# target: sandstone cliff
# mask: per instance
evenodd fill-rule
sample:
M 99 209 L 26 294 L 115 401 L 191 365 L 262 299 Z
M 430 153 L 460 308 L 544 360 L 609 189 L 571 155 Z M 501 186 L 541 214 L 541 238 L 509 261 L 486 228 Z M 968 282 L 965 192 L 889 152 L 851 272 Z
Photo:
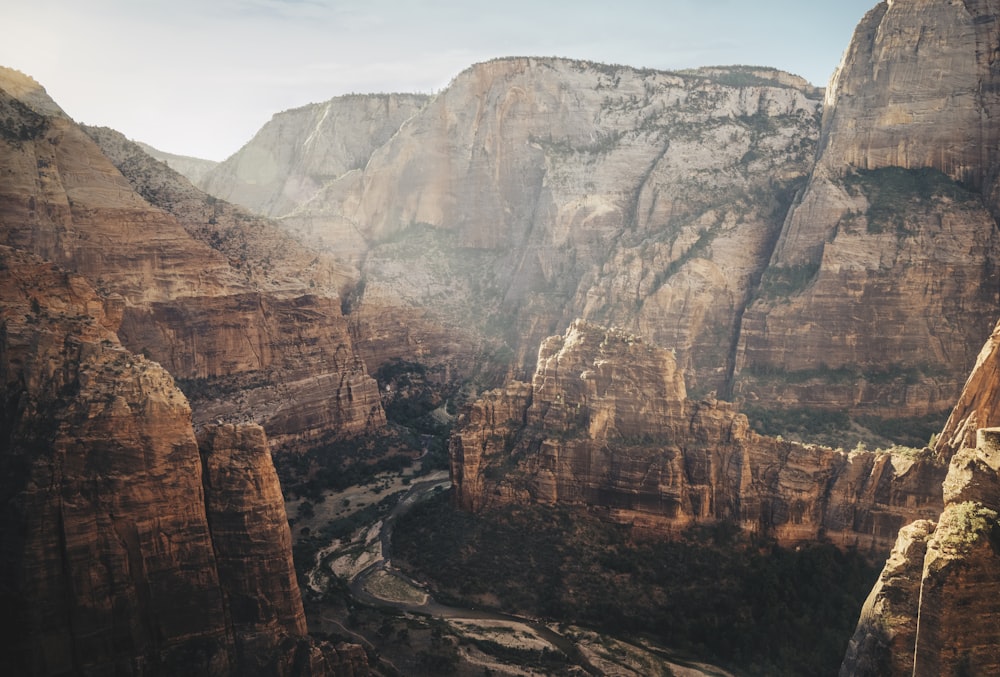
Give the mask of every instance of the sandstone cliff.
M 323 242 L 360 266 L 364 285 L 351 313 L 358 325 L 359 346 L 371 368 L 405 352 L 464 374 L 491 359 L 524 378 L 531 371 L 538 342 L 579 316 L 640 330 L 652 341 L 675 348 L 688 381 L 701 392 L 725 388 L 739 318 L 769 258 L 793 187 L 809 172 L 819 129 L 820 102 L 814 88 L 777 71 L 729 69 L 668 73 L 557 59 L 517 58 L 478 64 L 462 73 L 374 153 L 365 167 L 331 183 L 281 223 Z
M 334 663 L 365 669 L 354 650 L 313 645 L 306 636 L 301 602 L 291 566 L 288 528 L 277 480 L 260 427 L 228 427 L 206 431 L 201 454 L 193 430 L 188 402 L 163 367 L 123 348 L 114 331 L 121 316 L 120 299 L 99 297 L 82 276 L 68 273 L 23 251 L 0 247 L 0 450 L 0 494 L 6 498 L 0 511 L 0 595 L 4 610 L 0 639 L 0 664 L 5 674 L 250 675 L 336 674 Z
M 1000 349 L 1000 324 L 999 322 L 980 352 L 975 365 L 950 416 L 937 440 L 935 451 L 941 458 L 948 459 L 963 447 L 975 448 L 978 429 L 1000 426 Z
M 10 70 L 0 72 L 0 105 L 4 112 L 4 134 L 0 141 L 0 225 L 0 242 L 26 250 L 82 274 L 104 293 L 117 294 L 121 337 L 126 346 L 159 362 L 179 380 L 194 400 L 196 424 L 217 419 L 260 422 L 279 445 L 308 444 L 323 437 L 374 430 L 384 423 L 377 387 L 355 350 L 342 312 L 340 291 L 351 286 L 355 273 L 300 245 L 269 223 L 196 191 L 187 181 L 110 130 L 90 130 L 105 152 L 51 102 L 37 83 Z
M 556 59 L 512 58 L 474 65 L 460 74 L 352 171 L 315 124 L 319 108 L 279 116 L 256 138 L 246 156 L 297 153 L 303 166 L 330 168 L 322 181 L 301 182 L 301 171 L 287 168 L 274 184 L 293 183 L 299 206 L 280 222 L 358 268 L 360 282 L 347 303 L 362 356 L 373 370 L 393 359 L 417 360 L 447 378 L 464 378 L 480 369 L 528 379 L 538 342 L 578 317 L 640 333 L 653 343 L 674 349 L 690 391 L 733 399 L 782 425 L 787 414 L 846 413 L 856 418 L 903 420 L 911 442 L 924 441 L 951 407 L 974 360 L 982 334 L 995 320 L 1000 243 L 993 215 L 990 100 L 988 56 L 992 28 L 988 4 L 901 1 L 880 5 L 863 20 L 823 103 L 819 91 L 791 75 L 760 68 L 717 68 L 671 73 Z M 318 151 L 284 149 L 279 132 L 294 121 L 298 140 L 308 128 Z
M 514 382 L 487 394 L 463 413 L 451 442 L 452 477 L 457 505 L 474 512 L 510 502 L 560 502 L 591 507 L 618 521 L 673 534 L 695 523 L 728 520 L 787 544 L 826 537 L 841 546 L 856 546 L 878 557 L 887 553 L 900 527 L 917 518 L 935 516 L 940 508 L 939 486 L 945 471 L 928 453 L 913 455 L 834 450 L 758 436 L 731 405 L 715 400 L 688 400 L 681 373 L 671 353 L 620 330 L 606 330 L 577 320 L 563 336 L 550 337 L 542 344 L 532 384 Z
M 914 417 L 950 410 L 973 363 L 982 337 L 996 319 L 999 242 L 995 218 L 996 148 L 1000 127 L 990 121 L 997 104 L 993 46 L 998 38 L 996 3 L 975 1 L 900 0 L 877 5 L 860 23 L 827 92 L 817 163 L 808 184 L 788 216 L 757 297 L 745 315 L 740 335 L 734 384 L 737 397 L 766 406 L 847 409 L 858 414 L 892 418 Z

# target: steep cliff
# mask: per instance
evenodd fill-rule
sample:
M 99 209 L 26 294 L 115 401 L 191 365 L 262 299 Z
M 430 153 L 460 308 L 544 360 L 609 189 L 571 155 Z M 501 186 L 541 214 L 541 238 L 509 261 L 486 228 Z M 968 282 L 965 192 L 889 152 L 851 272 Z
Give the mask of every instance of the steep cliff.
M 441 378 L 463 378 L 481 369 L 526 380 L 534 366 L 534 346 L 578 317 L 640 333 L 653 343 L 673 349 L 691 392 L 739 401 L 761 421 L 782 429 L 790 416 L 848 415 L 879 428 L 878 420 L 900 420 L 911 444 L 924 441 L 951 407 L 974 360 L 982 334 L 995 320 L 1000 252 L 991 188 L 995 181 L 990 49 L 996 30 L 987 4 L 901 1 L 877 6 L 861 23 L 826 96 L 793 76 L 764 68 L 717 68 L 671 73 L 556 59 L 510 58 L 475 65 L 462 73 L 350 172 L 315 124 L 321 107 L 279 117 L 253 141 L 254 154 L 301 153 L 303 166 L 330 167 L 323 182 L 299 182 L 299 170 L 283 169 L 301 204 L 280 223 L 358 267 L 360 282 L 347 302 L 361 354 L 373 370 L 394 359 L 415 360 L 437 369 Z M 285 150 L 279 132 L 293 121 L 323 151 Z
M 187 181 L 110 130 L 90 130 L 106 152 L 57 108 L 37 83 L 15 72 L 0 69 L 0 107 L 4 112 L 4 134 L 0 141 L 0 242 L 28 251 L 82 274 L 104 293 L 118 295 L 121 339 L 130 350 L 152 357 L 178 378 L 193 400 L 197 424 L 217 419 L 260 422 L 279 445 L 308 444 L 322 437 L 375 430 L 384 423 L 377 388 L 353 346 L 341 308 L 340 290 L 350 286 L 357 274 L 303 247 L 271 224 L 197 191 Z
M 964 447 L 975 448 L 978 429 L 1000 426 L 1000 346 L 1000 323 L 997 324 L 980 352 L 975 365 L 951 414 L 936 442 L 935 450 L 939 457 L 949 459 L 958 451 Z
M 808 174 L 817 141 L 820 106 L 817 92 L 802 81 L 777 71 L 732 68 L 670 73 L 555 59 L 513 58 L 478 64 L 462 73 L 373 154 L 366 167 L 329 184 L 281 224 L 310 234 L 362 267 L 363 291 L 351 307 L 359 328 L 359 346 L 372 368 L 406 351 L 466 373 L 489 358 L 525 378 L 533 367 L 535 346 L 579 316 L 641 330 L 651 341 L 675 347 L 686 377 L 700 392 L 725 388 L 738 320 L 771 254 L 793 187 Z
M 998 104 L 993 46 L 999 38 L 996 3 L 972 1 L 900 0 L 877 5 L 860 23 L 827 92 L 817 163 L 807 186 L 791 210 L 755 300 L 745 315 L 738 347 L 735 394 L 760 406 L 850 410 L 854 414 L 893 418 L 916 417 L 950 410 L 973 363 L 982 338 L 996 319 L 1000 246 L 995 219 L 996 148 L 1000 129 L 991 119 Z
M 671 534 L 697 522 L 729 521 L 787 544 L 821 538 L 878 555 L 887 553 L 900 527 L 916 518 L 935 516 L 940 508 L 939 488 L 945 469 L 927 454 L 913 455 L 843 451 L 799 444 L 757 435 L 731 405 L 714 400 L 688 400 L 682 377 L 672 354 L 621 330 L 607 330 L 577 320 L 563 336 L 549 337 L 541 346 L 532 384 L 514 382 L 487 394 L 463 413 L 451 442 L 452 476 L 457 505 L 474 512 L 510 502 L 562 502 L 604 510 L 610 519 Z
M 844 677 L 899 675 L 986 675 L 1000 672 L 1000 634 L 995 621 L 1000 611 L 1000 445 L 1000 428 L 980 428 L 975 448 L 965 447 L 953 456 L 944 487 L 945 508 L 936 522 L 918 522 L 901 531 L 893 553 L 868 599 L 840 672 Z
M 204 190 L 228 201 L 242 205 L 257 213 L 277 217 L 290 213 L 307 201 L 327 183 L 350 171 L 363 168 L 375 150 L 389 140 L 403 124 L 427 103 L 429 96 L 414 94 L 380 94 L 343 96 L 276 114 L 247 144 L 231 157 L 214 167 L 198 180 L 191 178 Z
M 194 435 L 188 403 L 163 367 L 123 348 L 114 332 L 121 315 L 120 298 L 101 298 L 81 275 L 68 273 L 23 251 L 0 247 L 0 450 L 0 493 L 6 498 L 0 511 L 0 594 L 5 612 L 0 630 L 0 662 L 6 674 L 114 674 L 135 675 L 325 674 L 324 649 L 306 638 L 300 598 L 290 564 L 290 537 L 277 481 L 260 428 L 227 428 L 233 443 L 206 442 L 202 457 Z M 336 650 L 327 646 L 325 653 L 336 661 Z

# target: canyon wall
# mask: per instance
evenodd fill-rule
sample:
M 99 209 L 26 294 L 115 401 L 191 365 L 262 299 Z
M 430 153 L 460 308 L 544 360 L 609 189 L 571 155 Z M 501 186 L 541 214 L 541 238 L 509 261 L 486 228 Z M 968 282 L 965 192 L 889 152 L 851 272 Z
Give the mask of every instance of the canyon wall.
M 81 274 L 103 293 L 115 299 L 120 317 L 119 335 L 127 348 L 155 360 L 171 372 L 192 399 L 196 425 L 215 420 L 258 422 L 279 447 L 302 447 L 331 437 L 376 430 L 385 424 L 377 387 L 354 347 L 342 309 L 342 291 L 353 286 L 357 272 L 301 245 L 267 221 L 201 193 L 183 178 L 111 130 L 89 129 L 93 139 L 61 112 L 36 82 L 7 69 L 0 71 L 0 105 L 4 118 L 4 135 L 0 140 L 0 242 L 35 254 Z
M 308 637 L 291 559 L 290 537 L 281 494 L 262 430 L 257 426 L 223 426 L 204 430 L 200 451 L 187 401 L 162 366 L 124 349 L 114 332 L 121 317 L 120 298 L 101 297 L 81 275 L 67 272 L 28 253 L 0 245 L 0 448 L 0 494 L 6 497 L 0 515 L 0 598 L 3 602 L 0 663 L 6 674 L 247 675 L 366 674 L 363 651 L 314 644 Z
M 700 391 L 725 390 L 733 340 L 740 316 L 768 259 L 794 188 L 809 172 L 818 136 L 821 103 L 817 91 L 799 79 L 768 69 L 724 69 L 671 73 L 556 59 L 516 58 L 478 64 L 461 73 L 372 156 L 365 168 L 329 184 L 281 225 L 311 235 L 359 264 L 364 285 L 350 311 L 358 326 L 359 346 L 371 368 L 407 353 L 465 375 L 490 360 L 524 379 L 532 370 L 537 343 L 579 316 L 640 330 L 652 341 L 675 347 L 689 383 Z
M 876 428 L 888 419 L 915 444 L 923 444 L 953 405 L 1000 300 L 995 210 L 990 45 L 996 30 L 988 4 L 902 1 L 877 6 L 862 22 L 826 95 L 794 76 L 762 68 L 716 68 L 670 73 L 558 59 L 510 58 L 473 65 L 420 107 L 360 164 L 350 152 L 335 161 L 336 136 L 318 123 L 323 105 L 277 116 L 232 163 L 289 153 L 282 140 L 309 138 L 318 150 L 295 149 L 297 164 L 327 171 L 322 181 L 300 181 L 303 172 L 284 160 L 275 185 L 295 184 L 296 207 L 280 224 L 357 269 L 357 282 L 345 299 L 358 349 L 371 370 L 395 360 L 420 362 L 440 378 L 500 384 L 506 376 L 529 379 L 537 344 L 578 317 L 641 334 L 657 345 L 673 348 L 690 392 L 739 402 L 757 420 L 781 429 L 789 418 L 847 414 Z M 337 101 L 356 110 L 342 115 L 374 125 L 388 120 L 380 98 Z
M 877 5 L 859 25 L 827 92 L 816 166 L 808 184 L 791 209 L 756 298 L 745 314 L 737 352 L 734 392 L 740 400 L 811 409 L 849 409 L 860 414 L 888 418 L 914 417 L 950 410 L 973 363 L 982 338 L 997 319 L 999 241 L 995 219 L 998 127 L 989 120 L 998 103 L 993 50 L 999 35 L 996 3 L 899 0 Z
M 899 453 L 836 450 L 761 436 L 750 430 L 747 419 L 730 404 L 716 400 L 692 400 L 687 397 L 682 376 L 672 354 L 622 330 L 609 330 L 577 320 L 564 335 L 547 338 L 539 349 L 538 365 L 531 383 L 512 382 L 486 394 L 463 413 L 451 441 L 452 477 L 457 506 L 477 512 L 508 503 L 563 503 L 587 507 L 613 520 L 673 535 L 692 525 L 725 520 L 784 544 L 823 539 L 882 558 L 887 554 L 900 527 L 916 519 L 935 516 L 941 508 L 940 487 L 946 468 L 928 452 Z

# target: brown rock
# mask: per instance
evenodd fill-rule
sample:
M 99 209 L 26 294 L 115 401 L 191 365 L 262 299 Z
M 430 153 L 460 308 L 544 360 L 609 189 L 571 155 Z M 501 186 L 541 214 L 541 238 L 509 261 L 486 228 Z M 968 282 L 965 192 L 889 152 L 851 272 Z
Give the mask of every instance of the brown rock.
M 995 674 L 1000 668 L 1000 632 L 993 621 L 1000 612 L 1000 554 L 996 545 L 1000 534 L 1000 480 L 997 473 L 1000 468 L 1000 428 L 980 429 L 976 448 L 964 448 L 954 455 L 944 485 L 945 507 L 936 524 L 921 521 L 901 531 L 895 548 L 876 587 L 871 592 L 841 669 L 841 675 L 933 675 Z
M 5 674 L 181 674 L 228 675 L 367 674 L 367 663 L 354 654 L 309 644 L 291 559 L 290 538 L 282 497 L 262 430 L 256 426 L 225 426 L 204 431 L 200 457 L 187 401 L 163 367 L 123 349 L 104 310 L 116 303 L 100 298 L 82 276 L 65 272 L 29 254 L 0 245 L 0 448 L 0 602 L 5 610 L 0 625 L 0 670 Z M 314 670 L 302 673 L 300 655 L 319 651 Z
M 963 447 L 975 448 L 977 429 L 985 427 L 994 427 L 1000 425 L 1000 412 L 997 407 L 1000 401 L 1000 340 L 1000 324 L 998 324 L 984 345 L 978 356 L 975 364 L 959 398 L 935 446 L 936 453 L 947 460 Z
M 607 330 L 577 320 L 563 336 L 546 339 L 539 352 L 539 362 L 531 386 L 515 382 L 491 392 L 464 412 L 451 441 L 452 477 L 457 505 L 474 512 L 511 502 L 568 503 L 605 511 L 610 519 L 673 534 L 694 523 L 728 520 L 787 544 L 824 538 L 844 547 L 856 547 L 875 554 L 888 552 L 899 528 L 915 518 L 936 515 L 940 505 L 940 486 L 944 469 L 928 457 L 910 458 L 897 454 L 841 451 L 758 436 L 732 405 L 715 400 L 693 401 L 686 398 L 683 381 L 671 354 L 621 330 Z
M 0 187 L 1 242 L 33 252 L 81 274 L 109 296 L 109 317 L 128 349 L 156 360 L 174 375 L 194 398 L 196 424 L 221 418 L 233 422 L 252 420 L 262 424 L 280 446 L 307 445 L 324 438 L 379 429 L 385 423 L 377 387 L 355 350 L 341 308 L 341 291 L 350 287 L 357 274 L 302 246 L 272 224 L 201 193 L 178 175 L 111 130 L 89 129 L 101 149 L 49 99 L 39 85 L 5 68 L 0 71 L 0 104 L 9 110 L 13 132 L 0 138 L 0 171 L 6 178 Z
M 255 425 L 210 425 L 198 433 L 198 443 L 204 468 L 207 517 L 221 585 L 235 636 L 237 666 L 241 673 L 262 674 L 268 663 L 273 661 L 279 638 L 288 635 L 307 635 L 307 627 L 291 553 L 291 537 L 280 486 L 271 459 L 263 429 Z

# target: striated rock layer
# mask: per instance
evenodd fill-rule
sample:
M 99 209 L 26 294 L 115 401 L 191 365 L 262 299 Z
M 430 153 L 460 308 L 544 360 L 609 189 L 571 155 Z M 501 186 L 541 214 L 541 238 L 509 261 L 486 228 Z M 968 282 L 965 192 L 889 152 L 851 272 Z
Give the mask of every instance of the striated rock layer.
M 513 58 L 472 65 L 403 125 L 361 168 L 326 185 L 280 224 L 317 239 L 360 268 L 363 284 L 350 306 L 362 352 L 371 369 L 405 354 L 464 376 L 489 362 L 524 379 L 534 367 L 534 351 L 543 337 L 562 330 L 575 316 L 628 327 L 675 349 L 687 379 L 701 392 L 726 389 L 732 345 L 741 314 L 770 255 L 795 184 L 807 176 L 815 152 L 821 104 L 817 91 L 802 80 L 773 70 L 734 68 L 672 73 L 558 59 Z
M 247 149 L 247 156 L 286 154 L 279 131 L 296 119 L 296 140 L 308 130 L 316 150 L 294 148 L 303 167 L 329 167 L 327 182 L 299 182 L 300 170 L 288 167 L 274 182 L 293 182 L 299 206 L 280 220 L 284 227 L 316 241 L 358 269 L 359 283 L 347 301 L 359 351 L 373 370 L 395 359 L 418 361 L 448 378 L 504 374 L 526 380 L 534 366 L 534 347 L 577 317 L 628 329 L 674 351 L 690 392 L 732 399 L 779 421 L 787 413 L 845 412 L 857 419 L 925 419 L 928 436 L 952 406 L 1000 300 L 1000 248 L 991 191 L 997 132 L 989 112 L 995 107 L 989 56 L 998 35 L 990 3 L 900 0 L 878 6 L 862 22 L 826 97 L 793 75 L 739 66 L 670 73 L 557 59 L 511 58 L 473 65 L 418 110 L 361 164 L 335 158 L 336 137 L 321 125 L 311 126 L 321 107 L 274 120 Z
M 156 360 L 176 377 L 193 400 L 197 424 L 216 419 L 259 422 L 279 445 L 309 444 L 325 437 L 369 431 L 385 425 L 376 384 L 355 349 L 341 311 L 341 290 L 350 286 L 357 274 L 300 245 L 270 223 L 197 191 L 184 179 L 111 130 L 88 130 L 100 146 L 59 110 L 36 83 L 14 71 L 0 70 L 0 108 L 6 112 L 0 145 L 0 241 L 80 273 L 104 293 L 114 296 L 122 340 L 130 350 Z
M 877 556 L 887 553 L 900 527 L 917 518 L 935 516 L 941 507 L 939 488 L 945 469 L 928 454 L 912 455 L 835 450 L 763 437 L 750 430 L 747 419 L 728 404 L 714 400 L 692 401 L 687 398 L 682 376 L 672 354 L 619 330 L 607 330 L 577 320 L 563 336 L 550 337 L 542 344 L 532 384 L 516 382 L 487 393 L 463 414 L 451 441 L 452 479 L 458 506 L 475 512 L 511 502 L 571 503 L 604 511 L 610 519 L 669 533 L 700 522 L 726 520 L 786 544 L 826 538 L 843 547 L 856 546 Z
M 993 47 L 1000 38 L 996 1 L 897 0 L 879 4 L 861 21 L 827 92 L 817 161 L 808 184 L 791 209 L 756 298 L 745 314 L 737 352 L 734 391 L 739 398 L 770 408 L 846 409 L 856 413 L 887 418 L 916 417 L 950 410 L 973 363 L 982 338 L 995 321 L 1000 275 L 1000 244 L 995 217 L 998 211 L 995 185 L 1000 127 L 993 122 L 999 100 Z
M 291 562 L 290 537 L 281 494 L 262 430 L 256 426 L 225 426 L 204 430 L 200 453 L 187 401 L 163 367 L 124 349 L 114 333 L 118 319 L 115 300 L 100 298 L 82 276 L 63 271 L 24 252 L 0 246 L 0 450 L 0 592 L 4 612 L 0 634 L 0 666 L 5 674 L 246 675 L 364 674 L 365 664 L 354 650 L 314 645 L 305 635 L 303 610 Z M 357 673 L 336 672 L 338 662 Z
M 975 365 L 951 414 L 936 442 L 935 451 L 941 458 L 949 459 L 962 448 L 972 448 L 976 446 L 978 429 L 1000 426 L 1000 324 L 999 322 L 980 352 Z

